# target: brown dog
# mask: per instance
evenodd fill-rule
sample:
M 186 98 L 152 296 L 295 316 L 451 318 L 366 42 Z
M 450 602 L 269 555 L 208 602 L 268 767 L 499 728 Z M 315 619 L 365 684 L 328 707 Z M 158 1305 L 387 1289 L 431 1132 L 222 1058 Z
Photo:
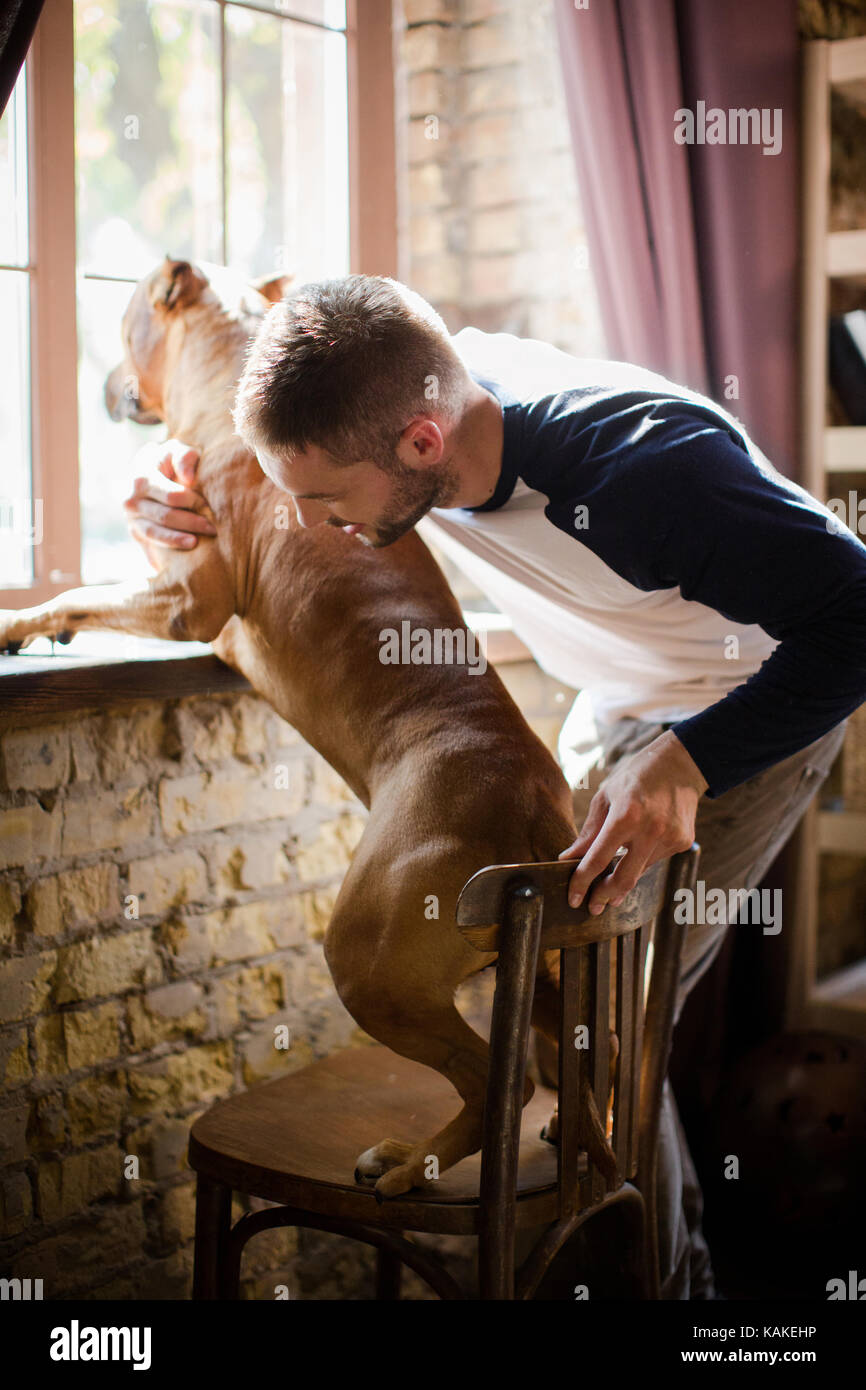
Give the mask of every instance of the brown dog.
M 124 360 L 106 382 L 106 400 L 113 417 L 166 422 L 172 435 L 194 445 L 200 454 L 197 482 L 218 532 L 189 551 L 153 551 L 161 569 L 147 584 L 80 588 L 33 609 L 0 614 L 0 650 L 15 651 L 37 635 L 68 638 L 83 628 L 119 630 L 133 635 L 209 642 L 338 771 L 371 813 L 326 932 L 325 953 L 339 995 L 358 1024 L 381 1043 L 446 1075 L 464 1104 L 444 1130 L 413 1146 L 386 1137 L 358 1158 L 358 1177 L 375 1181 L 379 1196 L 397 1195 L 424 1183 L 425 1156 L 436 1154 L 440 1173 L 480 1147 L 488 1045 L 461 1017 L 453 999 L 460 983 L 496 958 L 472 950 L 455 927 L 455 900 L 467 879 L 485 864 L 551 860 L 575 837 L 570 792 L 553 757 L 528 727 L 495 672 L 457 664 L 393 665 L 380 661 L 382 630 L 401 627 L 466 633 L 458 606 L 430 552 L 413 531 L 386 549 L 365 548 L 337 528 L 302 529 L 281 495 L 234 433 L 230 412 L 247 345 L 267 308 L 267 298 L 243 285 L 221 294 L 199 268 L 169 259 L 137 286 L 123 319 Z M 555 1040 L 558 1014 L 557 956 L 540 964 L 532 1023 L 547 1039 Z M 589 1091 L 582 1107 L 581 1142 L 612 1183 L 616 1162 Z M 424 914 L 431 894 L 438 898 L 438 918 Z M 283 286 L 273 281 L 269 298 L 278 298 Z

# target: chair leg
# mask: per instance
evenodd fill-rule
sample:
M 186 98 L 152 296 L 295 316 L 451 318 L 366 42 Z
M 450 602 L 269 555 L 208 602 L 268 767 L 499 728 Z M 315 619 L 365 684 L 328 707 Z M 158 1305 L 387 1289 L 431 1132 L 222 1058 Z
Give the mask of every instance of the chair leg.
M 231 1188 L 198 1173 L 196 1192 L 195 1238 L 193 1290 L 193 1300 L 217 1300 L 224 1297 L 224 1261 L 231 1220 Z
M 376 1252 L 376 1270 L 375 1297 L 377 1301 L 392 1301 L 400 1299 L 400 1293 L 402 1270 L 402 1263 L 396 1253 L 385 1248 L 379 1247 Z

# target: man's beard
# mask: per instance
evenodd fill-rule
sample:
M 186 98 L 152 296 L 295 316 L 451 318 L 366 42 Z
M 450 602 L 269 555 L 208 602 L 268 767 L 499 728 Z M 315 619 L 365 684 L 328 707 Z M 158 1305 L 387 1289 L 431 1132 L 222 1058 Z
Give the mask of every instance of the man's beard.
M 394 480 L 394 495 L 388 506 L 375 523 L 369 523 L 374 535 L 371 539 L 361 532 L 355 537 L 370 548 L 381 548 L 391 545 L 414 528 L 417 523 L 434 507 L 447 505 L 456 492 L 459 484 L 459 475 L 451 463 L 443 462 L 432 468 L 417 470 L 405 466 L 394 452 L 386 464 L 379 465 L 386 474 Z M 348 524 L 339 518 L 330 518 L 328 524 L 339 527 Z

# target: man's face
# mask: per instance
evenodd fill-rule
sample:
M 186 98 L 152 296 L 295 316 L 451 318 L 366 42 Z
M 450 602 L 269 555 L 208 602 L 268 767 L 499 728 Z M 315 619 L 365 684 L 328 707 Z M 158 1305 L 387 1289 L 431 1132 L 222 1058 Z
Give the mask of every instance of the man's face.
M 369 547 L 378 548 L 392 544 L 409 531 L 433 506 L 446 505 L 458 481 L 453 471 L 444 461 L 413 467 L 404 463 L 396 451 L 384 466 L 366 461 L 343 466 L 334 464 L 327 452 L 317 446 L 312 445 L 287 461 L 259 448 L 256 453 L 262 469 L 275 485 L 292 497 L 300 525 L 312 527 L 323 523 L 343 529 Z

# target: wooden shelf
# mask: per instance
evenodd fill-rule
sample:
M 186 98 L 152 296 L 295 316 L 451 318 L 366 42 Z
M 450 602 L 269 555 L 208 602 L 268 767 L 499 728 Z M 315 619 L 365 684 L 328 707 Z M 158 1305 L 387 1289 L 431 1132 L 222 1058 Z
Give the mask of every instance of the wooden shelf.
M 824 811 L 817 814 L 817 846 L 820 851 L 825 852 L 843 853 L 866 856 L 866 813 L 838 811 Z
M 849 1034 L 854 1037 L 866 1038 L 866 961 L 861 960 L 816 982 L 813 988 L 804 1022 L 805 1026 Z
M 829 234 L 826 239 L 826 272 L 832 278 L 841 278 L 866 276 L 866 230 L 858 229 L 849 231 L 842 231 Z
M 834 41 L 830 46 L 828 60 L 829 81 L 835 87 L 847 87 L 856 86 L 859 92 L 861 85 L 866 89 L 866 36 L 846 40 Z
M 857 1008 L 866 1010 L 866 960 L 860 960 L 818 981 L 814 989 L 814 997 L 818 1002 L 837 1001 L 844 1001 Z
M 830 280 L 843 277 L 866 278 L 866 229 L 830 233 L 831 95 L 835 88 L 850 96 L 866 95 L 866 37 L 841 41 L 816 40 L 803 45 L 801 226 L 802 230 L 801 339 L 801 428 L 804 487 L 820 498 L 837 495 L 846 487 L 844 478 L 834 480 L 828 475 L 866 472 L 866 427 L 827 428 L 828 321 L 830 310 Z M 866 857 L 866 813 L 822 810 L 812 802 L 794 836 L 796 875 L 792 942 L 787 965 L 785 1020 L 788 1028 L 818 1028 L 866 1038 L 866 958 L 826 979 L 818 978 L 818 935 L 821 918 L 821 854 L 838 853 Z
M 825 432 L 824 440 L 825 465 L 827 472 L 866 472 L 866 427 L 829 427 Z

